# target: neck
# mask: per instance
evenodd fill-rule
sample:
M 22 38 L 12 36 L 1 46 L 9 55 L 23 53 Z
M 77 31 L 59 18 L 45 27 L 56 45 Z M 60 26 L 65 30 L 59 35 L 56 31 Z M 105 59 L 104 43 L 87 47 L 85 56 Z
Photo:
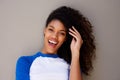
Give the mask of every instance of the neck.
M 45 48 L 43 47 L 41 51 L 42 53 L 47 54 L 57 54 L 57 52 L 49 51 Z

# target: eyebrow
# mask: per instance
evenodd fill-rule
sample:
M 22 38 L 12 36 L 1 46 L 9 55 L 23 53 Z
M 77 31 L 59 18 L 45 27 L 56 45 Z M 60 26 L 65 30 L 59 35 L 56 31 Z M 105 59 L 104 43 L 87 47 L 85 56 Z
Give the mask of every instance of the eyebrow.
M 54 29 L 54 26 L 50 26 L 52 25 L 48 26 Z M 59 30 L 65 32 L 67 31 L 65 30 Z
M 50 25 L 50 26 L 47 27 L 55 28 L 54 27 Z

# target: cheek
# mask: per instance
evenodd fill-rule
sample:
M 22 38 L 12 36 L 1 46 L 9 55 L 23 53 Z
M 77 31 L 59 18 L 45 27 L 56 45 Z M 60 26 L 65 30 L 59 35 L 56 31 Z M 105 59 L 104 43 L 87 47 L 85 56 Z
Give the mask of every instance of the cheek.
M 61 44 L 62 43 L 66 40 L 66 37 L 61 37 L 60 40 Z
M 44 42 L 46 42 L 49 36 L 50 35 L 45 33 L 44 36 Z
M 50 34 L 49 35 L 48 31 L 45 31 L 44 33 L 44 37 L 47 38 Z

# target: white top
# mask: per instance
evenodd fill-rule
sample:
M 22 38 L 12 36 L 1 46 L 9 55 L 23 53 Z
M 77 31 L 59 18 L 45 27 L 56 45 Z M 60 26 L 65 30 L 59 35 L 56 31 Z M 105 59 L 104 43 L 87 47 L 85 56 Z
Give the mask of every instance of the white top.
M 40 56 L 36 58 L 33 62 L 30 68 L 30 80 L 68 80 L 69 76 L 68 78 L 69 74 L 69 64 L 66 64 L 68 63 L 64 60 L 58 57 L 57 58 L 49 57 L 44 57 Z

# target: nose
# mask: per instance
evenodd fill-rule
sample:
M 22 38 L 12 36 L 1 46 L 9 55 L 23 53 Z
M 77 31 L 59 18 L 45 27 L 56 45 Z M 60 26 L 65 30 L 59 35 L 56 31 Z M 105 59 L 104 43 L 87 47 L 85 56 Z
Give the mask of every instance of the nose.
M 58 35 L 57 34 L 59 33 L 56 32 L 52 34 L 52 38 L 53 38 L 57 39 Z

